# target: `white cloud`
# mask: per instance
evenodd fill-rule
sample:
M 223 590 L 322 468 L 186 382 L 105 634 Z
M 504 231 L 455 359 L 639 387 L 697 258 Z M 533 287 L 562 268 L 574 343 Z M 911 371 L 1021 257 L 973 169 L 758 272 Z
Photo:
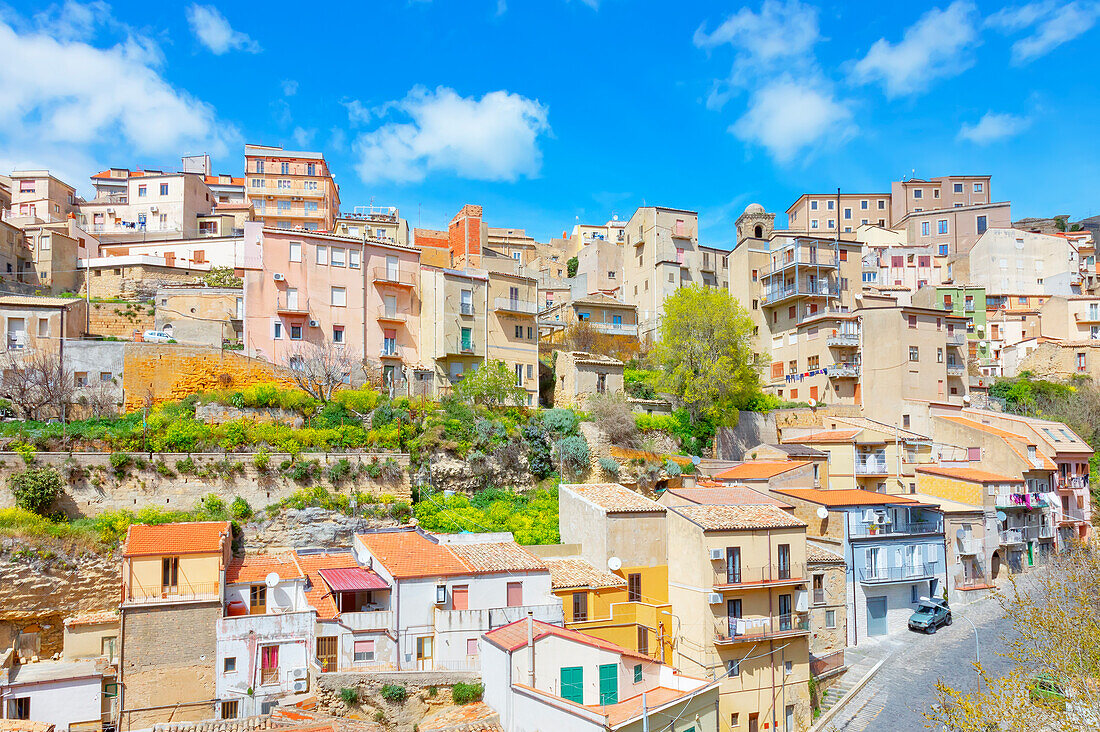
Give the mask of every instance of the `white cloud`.
M 213 107 L 170 85 L 158 71 L 164 57 L 149 39 L 133 35 L 113 46 L 101 49 L 86 42 L 56 37 L 52 26 L 19 26 L 18 30 L 6 20 L 0 20 L 0 48 L 4 48 L 8 62 L 0 66 L 0 158 L 18 164 L 60 168 L 67 158 L 94 159 L 93 150 L 103 148 L 131 153 L 160 154 L 205 151 L 215 156 L 226 154 L 230 143 L 236 144 L 236 130 L 219 122 Z
M 358 99 L 353 99 L 340 102 L 347 109 L 349 121 L 354 127 L 368 123 L 373 117 L 371 110 L 364 105 Z
M 294 96 L 297 92 L 300 84 L 295 80 L 284 80 L 281 84 L 283 95 L 287 97 Z
M 707 107 L 718 110 L 740 89 L 754 84 L 761 76 L 781 71 L 810 70 L 816 66 L 813 48 L 820 39 L 817 8 L 795 1 L 765 0 L 758 14 L 745 7 L 729 16 L 712 31 L 708 32 L 705 23 L 699 26 L 694 33 L 693 42 L 697 47 L 710 50 L 727 44 L 734 49 L 735 55 L 729 78 L 716 83 L 708 98 Z
M 852 80 L 862 83 L 881 81 L 889 98 L 925 91 L 933 80 L 956 75 L 967 69 L 973 62 L 969 49 L 978 42 L 976 7 L 967 0 L 956 0 L 944 10 L 933 8 L 920 17 L 917 22 L 906 30 L 901 41 L 893 44 L 882 37 L 874 43 L 865 57 L 855 63 L 852 70 Z
M 34 19 L 37 26 L 44 28 L 48 27 L 54 37 L 66 40 L 77 40 L 86 38 L 94 32 L 96 27 L 101 24 L 114 22 L 109 5 L 101 0 L 84 4 L 69 0 L 60 5 L 52 5 L 36 15 Z
M 363 181 L 391 180 L 397 182 L 418 182 L 432 172 L 449 172 L 468 179 L 513 181 L 522 176 L 532 177 L 538 174 L 541 164 L 540 136 L 549 131 L 548 108 L 537 101 L 504 90 L 487 93 L 479 99 L 459 96 L 453 89 L 441 86 L 432 91 L 417 85 L 403 99 L 386 105 L 388 111 L 404 115 L 409 121 L 388 123 L 358 138 L 354 147 L 359 155 L 358 172 Z
M 785 76 L 768 83 L 752 94 L 748 108 L 744 115 L 730 127 L 730 132 L 745 142 L 763 146 L 778 162 L 789 162 L 801 150 L 818 144 L 828 137 L 833 144 L 847 140 L 854 131 L 851 112 L 828 91 L 828 85 L 810 80 L 798 80 Z
M 293 130 L 292 135 L 296 145 L 301 148 L 303 148 L 311 146 L 317 130 L 303 128 L 299 126 Z
M 1008 33 L 1029 29 L 1028 35 L 1012 44 L 1012 60 L 1014 64 L 1021 65 L 1044 55 L 1061 45 L 1080 37 L 1092 28 L 1100 17 L 1100 2 L 1082 2 L 1077 0 L 1063 4 L 1050 0 L 1000 10 L 987 18 L 986 25 Z
M 259 44 L 244 33 L 233 29 L 226 18 L 213 6 L 193 4 L 187 8 L 186 13 L 190 27 L 201 43 L 216 55 L 222 55 L 231 50 L 240 50 L 255 54 L 261 50 Z
M 989 144 L 1012 136 L 1020 132 L 1030 124 L 1030 120 L 1024 117 L 1005 113 L 995 113 L 991 111 L 984 114 L 976 124 L 963 123 L 958 134 L 958 139 L 972 142 L 979 145 Z

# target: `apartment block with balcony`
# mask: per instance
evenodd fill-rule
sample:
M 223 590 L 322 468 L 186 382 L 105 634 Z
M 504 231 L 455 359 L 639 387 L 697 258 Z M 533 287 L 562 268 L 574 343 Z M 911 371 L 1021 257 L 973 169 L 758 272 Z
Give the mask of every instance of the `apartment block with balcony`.
M 342 212 L 336 216 L 334 233 L 350 237 L 376 240 L 384 243 L 410 246 L 409 226 L 407 221 L 401 217 L 397 207 L 373 206 L 356 206 L 352 212 Z
M 975 362 L 983 373 L 987 373 L 993 362 L 987 320 L 987 308 L 985 287 L 981 285 L 963 284 L 943 284 L 914 293 L 913 305 L 922 307 L 944 309 L 957 316 L 966 317 L 967 347 L 967 362 Z
M 891 183 L 890 205 L 891 217 L 894 222 L 899 222 L 910 214 L 930 210 L 949 209 L 987 204 L 991 203 L 991 176 L 942 176 L 929 179 L 912 178 Z
M 509 371 L 515 374 L 515 385 L 526 392 L 528 405 L 537 405 L 539 390 L 538 367 L 538 352 L 539 330 L 537 315 L 538 311 L 538 291 L 536 279 L 522 275 L 488 270 L 487 296 L 492 310 L 487 319 L 488 342 L 487 359 L 505 363 Z
M 488 351 L 489 318 L 493 304 L 489 299 L 489 275 L 482 271 L 463 271 L 422 265 L 420 273 L 422 325 L 421 330 L 421 346 L 424 357 L 426 368 L 432 371 L 430 387 L 426 387 L 429 394 L 445 394 L 469 371 L 475 370 L 485 361 Z
M 944 268 L 936 257 L 933 248 L 926 246 L 884 246 L 880 247 L 870 247 L 863 257 L 862 281 L 865 288 L 875 288 L 881 291 L 887 288 L 897 288 L 902 287 L 914 293 L 927 286 L 934 286 L 941 282 Z
M 626 240 L 623 251 L 623 279 L 628 285 L 621 291 L 623 300 L 637 307 L 640 337 L 648 341 L 657 339 L 665 299 L 681 287 L 696 285 L 703 286 L 702 257 L 698 239 L 698 213 L 691 211 L 659 207 L 645 207 L 637 209 L 626 225 Z
M 859 489 L 780 489 L 773 492 L 775 496 L 794 505 L 793 514 L 807 524 L 806 535 L 843 556 L 850 575 L 846 591 L 847 644 L 856 645 L 868 638 L 905 632 L 908 618 L 923 597 L 938 596 L 946 579 L 943 514 L 937 507 L 908 497 L 886 495 Z
M 340 207 L 339 188 L 322 153 L 303 151 L 287 151 L 280 147 L 246 144 L 245 149 L 245 191 L 247 199 L 254 205 L 254 215 L 268 227 L 282 229 L 296 229 L 333 232 Z
M 431 535 L 416 528 L 381 529 L 356 535 L 354 549 L 370 571 L 376 573 L 391 590 L 381 602 L 380 611 L 394 610 L 387 630 L 397 647 L 396 670 L 477 670 L 480 666 L 478 640 L 483 633 L 528 617 L 559 626 L 564 622 L 562 602 L 552 594 L 550 572 L 544 562 L 513 541 L 510 534 L 473 534 Z M 400 608 L 391 604 L 388 597 L 400 597 Z
M 56 223 L 65 221 L 75 211 L 81 200 L 76 195 L 76 189 L 53 175 L 47 170 L 24 170 L 11 172 L 11 207 L 2 211 L 2 219 L 14 225 L 22 227 L 29 224 Z
M 553 345 L 564 342 L 566 331 L 575 324 L 582 321 L 590 328 L 598 333 L 626 343 L 637 342 L 639 332 L 638 307 L 614 297 L 601 293 L 594 293 L 576 299 L 556 300 L 539 313 L 540 339 Z
M 364 359 L 369 364 L 378 364 L 382 384 L 393 393 L 408 393 L 415 371 L 425 371 L 424 358 L 420 349 L 420 326 L 423 315 L 420 288 L 420 253 L 412 248 L 370 240 L 363 240 L 363 273 L 368 279 L 364 303 L 366 310 L 364 344 Z M 343 266 L 340 246 L 329 246 L 328 266 L 337 270 Z M 355 249 L 351 249 L 346 253 L 350 259 Z
M 708 669 L 713 678 L 720 679 L 719 717 L 733 730 L 755 730 L 765 726 L 791 730 L 809 727 L 812 717 L 807 683 L 809 679 L 809 604 L 805 522 L 775 505 L 668 505 L 668 543 L 677 549 L 669 554 L 669 600 L 680 623 L 676 662 L 680 669 Z
M 803 194 L 786 211 L 788 219 L 787 231 L 812 235 L 843 234 L 852 234 L 862 225 L 875 225 L 887 228 L 892 226 L 891 195 L 887 193 L 876 193 L 862 194 L 841 192 L 830 194 Z
M 700 263 L 699 267 L 702 280 L 702 286 L 728 290 L 730 281 L 729 270 L 729 251 L 714 247 L 700 245 Z
M 627 222 L 619 220 L 616 215 L 603 225 L 594 225 L 576 224 L 567 238 L 563 236 L 563 252 L 565 259 L 576 256 L 579 258 L 581 252 L 589 246 L 606 242 L 622 245 L 626 243 L 626 230 Z
M 113 168 L 91 176 L 97 196 L 79 204 L 79 219 L 82 226 L 103 242 L 138 242 L 167 239 L 192 239 L 200 236 L 199 217 L 212 214 L 218 200 L 202 174 Z
M 217 651 L 216 625 L 223 613 L 223 582 L 231 557 L 232 528 L 229 521 L 130 526 L 123 546 L 120 621 L 123 658 L 119 672 L 120 699 L 119 730 L 145 729 L 161 721 L 210 719 L 216 715 L 212 698 L 216 673 L 212 663 Z
M 810 399 L 827 404 L 860 404 L 862 400 L 862 343 L 860 323 L 856 315 L 848 313 L 821 313 L 807 316 L 799 324 L 789 327 L 783 322 L 763 344 L 770 345 L 770 369 L 766 387 L 780 398 L 792 401 L 806 401 Z M 771 310 L 771 316 L 776 317 L 778 312 Z

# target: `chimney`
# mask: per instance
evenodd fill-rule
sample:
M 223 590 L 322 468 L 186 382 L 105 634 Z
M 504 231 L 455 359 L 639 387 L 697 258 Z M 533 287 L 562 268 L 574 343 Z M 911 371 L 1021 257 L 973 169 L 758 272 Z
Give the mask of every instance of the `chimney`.
M 527 614 L 527 638 L 529 653 L 528 684 L 531 688 L 535 688 L 535 651 L 533 633 L 533 611 L 529 610 Z

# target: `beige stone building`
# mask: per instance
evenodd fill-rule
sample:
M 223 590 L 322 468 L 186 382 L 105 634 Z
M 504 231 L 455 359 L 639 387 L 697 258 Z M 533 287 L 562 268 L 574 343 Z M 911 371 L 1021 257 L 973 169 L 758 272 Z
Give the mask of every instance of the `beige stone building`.
M 576 256 L 578 260 L 576 275 L 579 291 L 586 293 L 601 293 L 617 297 L 624 285 L 623 264 L 623 243 L 605 240 L 596 240 L 580 249 Z
M 5 333 L 3 350 L 17 354 L 41 352 L 57 352 L 61 339 L 79 339 L 86 330 L 87 305 L 83 299 L 36 296 L 0 295 L 0 317 Z
M 199 217 L 213 212 L 217 199 L 202 173 L 167 172 L 156 170 L 131 170 L 124 168 L 113 168 L 96 174 L 91 180 L 96 192 L 95 198 L 79 204 L 79 220 L 82 226 L 103 241 L 119 242 L 174 238 L 193 238 L 199 235 Z
M 24 170 L 11 173 L 11 209 L 4 211 L 3 219 L 19 226 L 37 223 L 55 223 L 62 222 L 72 214 L 79 202 L 74 187 L 55 177 L 47 170 Z
M 948 277 L 955 281 L 983 284 L 988 293 L 999 295 L 1058 295 L 1067 296 L 1081 293 L 1082 265 L 1077 247 L 1066 237 L 1050 236 L 1008 228 L 1007 223 L 997 228 L 992 225 L 979 237 L 968 252 L 951 262 Z
M 846 645 L 847 606 L 845 600 L 847 592 L 847 571 L 844 558 L 836 549 L 817 542 L 806 541 L 807 573 L 810 579 L 809 621 L 811 632 L 809 643 L 810 673 L 817 681 L 819 695 L 842 673 L 845 667 L 844 652 Z
M 563 236 L 563 251 L 566 259 L 576 256 L 587 246 L 603 242 L 611 242 L 623 245 L 626 241 L 626 230 L 627 222 L 620 220 L 615 216 L 603 225 L 594 225 L 576 224 L 567 238 Z
M 538 405 L 538 365 L 537 280 L 523 275 L 489 270 L 488 275 L 487 303 L 492 309 L 486 313 L 488 340 L 487 358 L 491 361 L 503 361 L 516 376 L 516 385 L 527 391 L 527 405 Z M 482 259 L 488 264 L 489 257 Z
M 171 335 L 173 339 L 183 344 L 221 347 L 225 344 L 241 343 L 243 338 L 244 297 L 242 289 L 209 287 L 202 285 L 182 285 L 157 288 L 155 299 L 155 329 Z
M 268 227 L 332 232 L 340 209 L 339 189 L 322 153 L 305 151 L 287 151 L 280 147 L 247 144 L 245 148 L 245 189 L 247 200 L 253 204 L 256 217 Z
M 131 299 L 148 299 L 154 296 L 159 287 L 174 284 L 198 284 L 210 270 L 210 264 L 177 266 L 168 263 L 165 257 L 146 255 L 127 255 L 123 256 L 101 257 L 82 261 L 80 295 L 88 294 L 91 298 L 110 299 L 116 298 Z
M 623 372 L 624 366 L 623 362 L 605 355 L 573 351 L 554 351 L 554 370 L 555 380 L 553 402 L 553 407 L 571 407 L 583 409 L 590 395 L 622 393 L 624 388 Z
M 401 217 L 397 207 L 360 206 L 352 212 L 342 212 L 336 216 L 334 233 L 354 238 L 371 239 L 385 243 L 410 246 L 409 226 L 407 221 Z
M 842 233 L 853 233 L 860 225 L 892 226 L 891 197 L 889 193 L 842 193 L 803 194 L 787 210 L 787 231 L 815 235 Z
M 546 342 L 553 343 L 561 343 L 567 329 L 575 323 L 583 321 L 598 333 L 621 338 L 636 339 L 638 334 L 637 306 L 601 293 L 595 293 L 576 299 L 567 300 L 563 302 L 555 301 L 539 314 L 540 338 Z

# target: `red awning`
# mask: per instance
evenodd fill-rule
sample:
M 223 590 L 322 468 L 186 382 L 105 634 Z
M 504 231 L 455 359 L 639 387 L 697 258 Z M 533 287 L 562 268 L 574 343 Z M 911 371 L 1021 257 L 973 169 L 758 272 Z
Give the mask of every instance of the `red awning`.
M 389 586 L 384 579 L 371 570 L 359 567 L 351 568 L 327 569 L 318 570 L 322 577 L 333 591 L 363 591 L 388 589 Z

